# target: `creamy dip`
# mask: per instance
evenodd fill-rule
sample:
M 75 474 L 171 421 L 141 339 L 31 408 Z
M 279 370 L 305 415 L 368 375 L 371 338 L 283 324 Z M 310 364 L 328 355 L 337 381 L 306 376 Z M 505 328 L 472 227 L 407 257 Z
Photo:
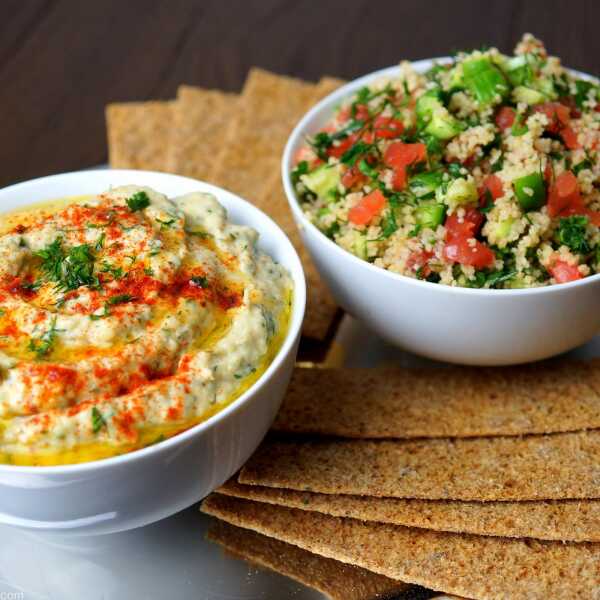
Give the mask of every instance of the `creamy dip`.
M 209 194 L 195 193 L 171 199 L 147 187 L 123 186 L 94 197 L 71 198 L 4 215 L 0 222 L 0 463 L 42 465 L 77 463 L 125 453 L 169 438 L 216 413 L 247 389 L 270 364 L 287 332 L 293 282 L 286 270 L 257 248 L 258 232 L 228 222 L 225 209 Z

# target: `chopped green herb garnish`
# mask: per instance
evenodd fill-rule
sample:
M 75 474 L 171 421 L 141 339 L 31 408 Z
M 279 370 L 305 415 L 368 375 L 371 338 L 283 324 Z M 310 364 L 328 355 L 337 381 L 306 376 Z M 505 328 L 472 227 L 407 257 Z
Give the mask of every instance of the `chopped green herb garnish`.
M 156 217 L 156 221 L 161 224 L 161 229 L 164 228 L 170 228 L 176 221 L 175 217 L 167 221 L 164 221 Z
M 102 427 L 106 427 L 107 423 L 104 417 L 97 407 L 93 406 L 91 413 L 92 429 L 94 433 L 98 433 Z
M 291 178 L 294 185 L 295 185 L 299 182 L 302 175 L 308 174 L 309 170 L 309 165 L 307 161 L 300 161 L 292 171 L 291 174 Z
M 573 252 L 579 254 L 586 254 L 590 252 L 591 248 L 587 238 L 587 233 L 586 231 L 589 221 L 588 217 L 584 216 L 576 215 L 564 218 L 561 218 L 559 224 L 556 234 L 557 241 L 561 244 L 566 246 Z
M 28 349 L 36 354 L 38 359 L 42 359 L 51 353 L 56 339 L 57 332 L 62 330 L 56 329 L 56 322 L 57 318 L 53 316 L 49 329 L 42 333 L 39 337 L 30 339 Z
M 135 212 L 147 208 L 150 204 L 150 200 L 146 192 L 140 191 L 135 193 L 130 197 L 126 199 L 127 205 L 132 212 Z
M 101 250 L 104 246 L 106 236 L 105 232 L 102 232 L 102 233 L 96 242 L 95 247 L 95 249 L 97 252 Z
M 126 293 L 120 294 L 112 296 L 106 301 L 106 304 L 110 306 L 126 303 L 131 301 L 135 298 L 131 294 Z
M 58 237 L 44 249 L 33 254 L 41 259 L 41 268 L 44 273 L 45 278 L 55 282 L 58 289 L 65 291 L 74 290 L 82 286 L 99 287 L 98 277 L 94 275 L 94 256 L 90 246 L 86 244 L 72 247 L 66 252 L 62 245 L 62 238 Z
M 206 288 L 209 286 L 209 282 L 206 276 L 195 276 L 190 278 L 190 281 L 196 286 L 202 288 Z

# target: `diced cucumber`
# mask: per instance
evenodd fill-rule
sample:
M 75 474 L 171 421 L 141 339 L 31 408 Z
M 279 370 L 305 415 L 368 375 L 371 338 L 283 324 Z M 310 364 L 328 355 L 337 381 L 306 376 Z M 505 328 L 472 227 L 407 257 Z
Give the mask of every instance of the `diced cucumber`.
M 368 254 L 367 239 L 365 235 L 357 233 L 355 238 L 354 245 L 354 254 L 360 258 L 365 260 L 368 258 Z
M 451 69 L 450 74 L 449 81 L 450 89 L 457 88 L 462 88 L 464 85 L 464 75 L 462 67 L 462 64 L 458 63 L 456 66 Z
M 540 173 L 536 172 L 516 179 L 513 182 L 515 193 L 522 208 L 526 211 L 539 209 L 543 206 L 546 200 L 546 190 L 544 180 Z
M 448 140 L 454 137 L 464 130 L 465 126 L 453 116 L 448 111 L 445 107 L 439 106 L 432 111 L 431 120 L 425 129 L 425 133 L 429 134 L 441 140 Z
M 425 198 L 433 195 L 438 187 L 442 184 L 444 172 L 440 171 L 433 171 L 431 172 L 426 172 L 418 174 L 412 177 L 409 182 L 410 190 L 419 198 Z
M 329 193 L 336 190 L 340 181 L 340 177 L 339 168 L 334 165 L 329 165 L 325 164 L 320 166 L 312 172 L 301 176 L 301 181 L 308 189 L 319 197 L 327 199 Z
M 481 105 L 486 105 L 493 104 L 507 95 L 509 91 L 510 87 L 503 74 L 486 56 L 481 58 L 474 58 L 467 60 L 462 63 L 464 76 L 464 84 Z
M 463 178 L 457 178 L 450 183 L 443 198 L 446 205 L 451 208 L 454 208 L 461 205 L 465 205 L 474 203 L 478 201 L 478 193 L 474 182 Z
M 494 233 L 495 238 L 499 241 L 504 241 L 505 242 L 510 235 L 514 221 L 514 218 L 508 218 L 495 224 Z M 497 245 L 502 245 L 501 243 Z
M 526 55 L 520 55 L 511 58 L 505 62 L 505 69 L 506 75 L 510 83 L 514 86 L 527 85 L 532 82 L 534 74 L 530 64 Z
M 433 111 L 438 108 L 443 106 L 443 105 L 440 99 L 439 90 L 436 88 L 427 91 L 417 99 L 415 110 L 418 121 L 424 124 L 428 123 L 431 119 Z
M 512 95 L 515 102 L 521 102 L 529 105 L 533 105 L 542 103 L 548 100 L 548 97 L 540 91 L 527 87 L 523 86 L 518 86 L 513 89 Z
M 554 100 L 558 97 L 552 79 L 544 77 L 540 77 L 535 79 L 533 83 L 533 87 L 539 91 L 544 94 L 547 99 Z
M 446 207 L 442 204 L 436 203 L 426 203 L 418 206 L 415 210 L 415 215 L 416 223 L 422 228 L 429 228 L 434 230 L 443 223 L 446 211 Z

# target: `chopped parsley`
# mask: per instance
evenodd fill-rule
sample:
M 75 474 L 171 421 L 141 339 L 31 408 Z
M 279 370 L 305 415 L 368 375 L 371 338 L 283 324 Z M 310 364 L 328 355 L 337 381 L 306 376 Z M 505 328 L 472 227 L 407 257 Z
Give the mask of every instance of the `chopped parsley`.
M 41 259 L 41 269 L 44 274 L 45 279 L 55 282 L 57 288 L 62 291 L 74 290 L 82 286 L 99 287 L 98 277 L 94 273 L 94 255 L 91 248 L 88 244 L 84 244 L 72 247 L 67 251 L 63 248 L 62 238 L 58 237 L 45 248 L 34 253 L 34 255 Z
M 130 197 L 126 199 L 127 205 L 132 212 L 135 212 L 147 208 L 150 204 L 150 200 L 146 192 L 140 191 L 135 193 Z
M 291 174 L 291 178 L 294 185 L 296 185 L 300 180 L 301 176 L 307 174 L 309 171 L 309 166 L 307 161 L 300 161 L 293 170 Z
M 556 238 L 559 243 L 568 247 L 573 252 L 579 254 L 586 254 L 590 252 L 591 248 L 587 238 L 586 230 L 589 220 L 586 216 L 576 215 L 560 219 L 559 226 L 556 233 Z
M 49 329 L 42 333 L 39 337 L 30 339 L 28 349 L 36 354 L 37 359 L 42 359 L 52 352 L 56 338 L 57 332 L 61 330 L 56 328 L 56 322 L 57 318 L 53 316 Z
M 104 246 L 106 236 L 105 232 L 102 232 L 97 241 L 96 240 L 95 249 L 96 251 L 100 251 Z
M 104 417 L 97 407 L 93 406 L 91 413 L 92 429 L 94 433 L 98 433 L 102 427 L 106 427 L 107 425 L 106 419 Z
M 111 265 L 107 262 L 103 262 L 101 271 L 104 273 L 109 273 L 115 279 L 120 279 L 124 276 L 124 272 L 122 267 L 116 267 Z
M 176 221 L 175 217 L 170 219 L 171 220 L 165 221 L 164 221 L 158 218 L 154 219 L 161 225 L 161 229 L 163 229 L 170 228 Z
M 133 295 L 127 293 L 115 295 L 109 298 L 106 302 L 107 305 L 112 306 L 129 302 L 135 299 Z
M 206 288 L 209 286 L 209 282 L 206 276 L 195 276 L 190 278 L 190 282 L 194 284 L 196 286 L 202 288 Z

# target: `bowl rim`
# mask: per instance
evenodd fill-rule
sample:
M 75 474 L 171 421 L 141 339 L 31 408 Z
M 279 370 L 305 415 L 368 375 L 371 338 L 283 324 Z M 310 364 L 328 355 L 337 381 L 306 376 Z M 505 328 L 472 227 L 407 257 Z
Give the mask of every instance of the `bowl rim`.
M 61 465 L 39 466 L 0 464 L 0 474 L 47 475 L 74 475 L 95 470 L 109 469 L 166 452 L 194 437 L 203 433 L 234 414 L 250 401 L 257 391 L 272 379 L 290 352 L 300 334 L 306 306 L 306 283 L 302 265 L 298 253 L 281 227 L 265 213 L 248 201 L 228 190 L 206 182 L 183 176 L 155 171 L 128 169 L 96 169 L 74 171 L 45 176 L 28 180 L 0 188 L 0 200 L 5 192 L 19 190 L 27 193 L 28 188 L 44 183 L 82 175 L 106 177 L 110 173 L 116 173 L 123 177 L 128 174 L 138 179 L 144 176 L 158 177 L 187 184 L 196 184 L 200 191 L 212 193 L 220 203 L 222 197 L 240 206 L 243 212 L 253 213 L 260 220 L 269 223 L 279 237 L 275 244 L 285 246 L 291 258 L 291 264 L 285 265 L 295 283 L 292 298 L 292 310 L 286 337 L 274 358 L 262 375 L 241 395 L 221 410 L 207 419 L 161 442 L 118 455 L 86 462 Z M 57 195 L 50 199 L 62 197 Z M 6 211 L 0 210 L 0 214 Z
M 335 106 L 362 87 L 381 77 L 397 76 L 401 66 L 398 64 L 373 71 L 350 81 L 323 98 L 308 111 L 298 122 L 288 138 L 282 157 L 281 166 L 281 176 L 287 200 L 295 217 L 297 226 L 300 230 L 306 229 L 318 239 L 330 252 L 334 253 L 343 260 L 350 260 L 355 266 L 364 268 L 372 272 L 373 276 L 380 276 L 390 280 L 390 284 L 399 283 L 437 290 L 441 293 L 479 297 L 512 297 L 550 294 L 600 281 L 600 272 L 575 281 L 538 287 L 509 289 L 472 288 L 446 285 L 415 279 L 377 266 L 359 258 L 330 239 L 308 219 L 301 207 L 291 181 L 291 169 L 293 154 L 301 139 L 311 133 L 312 121 L 332 111 Z M 449 55 L 410 61 L 411 65 L 417 72 L 423 72 L 436 63 L 444 64 L 453 60 Z M 597 82 L 598 78 L 583 72 L 567 68 L 572 75 Z

